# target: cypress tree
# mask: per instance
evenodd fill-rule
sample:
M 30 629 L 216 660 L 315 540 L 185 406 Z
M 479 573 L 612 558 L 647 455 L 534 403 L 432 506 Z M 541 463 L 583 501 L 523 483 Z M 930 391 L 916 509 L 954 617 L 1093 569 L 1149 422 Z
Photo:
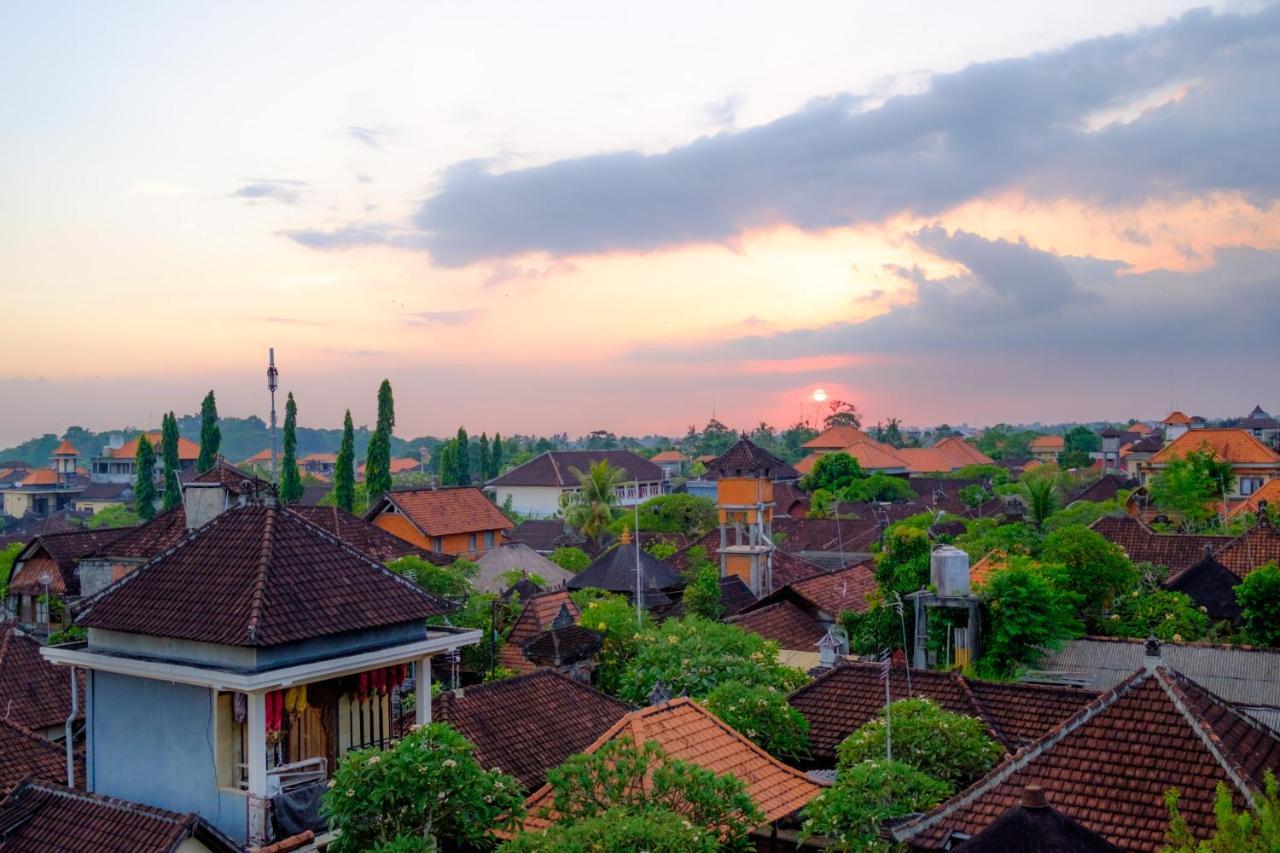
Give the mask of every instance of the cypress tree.
M 290 391 L 287 396 L 283 434 L 283 452 L 278 482 L 280 500 L 285 504 L 295 503 L 300 499 L 302 492 L 301 477 L 297 462 L 297 444 L 296 431 L 297 409 L 293 396 Z
M 171 411 L 162 417 L 162 421 L 163 499 L 163 509 L 167 511 L 181 505 L 181 491 L 178 472 L 180 468 L 179 449 L 179 433 L 175 413 Z
M 490 469 L 487 473 L 487 479 L 491 479 L 497 477 L 501 472 L 501 468 L 503 457 L 503 447 L 501 437 L 499 433 L 495 433 L 492 445 L 491 454 Z
M 442 443 L 439 449 L 439 481 L 441 486 L 457 485 L 456 441 L 451 439 Z
M 200 473 L 211 469 L 215 464 L 220 447 L 221 434 L 219 425 L 214 391 L 212 389 L 202 401 L 200 414 L 201 418 L 201 445 L 196 470 Z
M 470 444 L 466 431 L 463 427 L 459 427 L 455 441 L 456 465 L 456 475 L 455 480 L 457 485 L 467 486 L 471 484 Z
M 348 512 L 353 512 L 355 503 L 354 436 L 352 417 L 349 409 L 345 413 L 341 443 L 337 456 L 334 480 L 335 503 L 340 508 Z
M 491 459 L 489 442 L 486 435 L 483 431 L 478 443 L 479 447 L 478 460 L 478 475 L 481 483 L 490 477 L 489 472 L 491 468 Z
M 135 461 L 134 510 L 144 521 L 150 521 L 155 515 L 155 503 L 156 491 L 154 481 L 154 473 L 156 462 L 155 452 L 145 433 L 140 436 Z
M 394 424 L 394 405 L 391 386 L 389 380 L 383 379 L 378 391 L 378 412 L 377 423 L 368 447 L 366 463 L 366 487 L 370 504 L 391 489 L 390 460 L 390 445 Z

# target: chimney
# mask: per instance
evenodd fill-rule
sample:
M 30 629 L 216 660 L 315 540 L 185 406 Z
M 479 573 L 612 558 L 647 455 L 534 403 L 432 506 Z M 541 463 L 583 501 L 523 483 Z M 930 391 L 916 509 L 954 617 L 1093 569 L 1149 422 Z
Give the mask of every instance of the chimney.
M 1028 784 L 1023 791 L 1021 801 L 1021 806 L 1026 809 L 1047 809 L 1048 805 L 1044 790 L 1040 785 L 1032 784 Z
M 191 531 L 202 527 L 227 508 L 227 492 L 220 483 L 190 483 L 183 487 L 183 503 L 185 511 L 187 529 Z

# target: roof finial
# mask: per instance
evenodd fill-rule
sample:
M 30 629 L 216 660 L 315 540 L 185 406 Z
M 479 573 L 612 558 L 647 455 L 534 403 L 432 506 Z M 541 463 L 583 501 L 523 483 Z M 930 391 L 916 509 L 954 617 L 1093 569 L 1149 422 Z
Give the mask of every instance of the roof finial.
M 1162 660 L 1162 646 L 1160 641 L 1153 635 L 1148 637 L 1145 643 L 1145 663 L 1147 668 L 1151 669 L 1159 665 Z
M 627 545 L 631 543 L 632 539 L 630 529 L 624 528 L 620 535 L 620 544 Z
M 1021 802 L 1022 807 L 1028 809 L 1043 809 L 1048 807 L 1048 805 L 1044 790 L 1040 785 L 1032 784 L 1028 784 L 1023 791 Z
M 650 705 L 655 706 L 662 706 L 667 704 L 671 698 L 670 690 L 663 680 L 658 679 L 649 693 L 647 697 Z

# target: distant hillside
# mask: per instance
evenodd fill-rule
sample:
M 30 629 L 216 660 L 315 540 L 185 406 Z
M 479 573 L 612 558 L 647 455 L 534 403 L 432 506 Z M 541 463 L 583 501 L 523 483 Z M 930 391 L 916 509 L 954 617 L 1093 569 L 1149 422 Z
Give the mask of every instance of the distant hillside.
M 91 458 L 100 454 L 114 432 L 127 439 L 141 431 L 132 427 L 102 432 L 93 432 L 75 425 L 60 436 L 52 433 L 25 441 L 16 446 L 0 450 L 0 460 L 19 460 L 31 465 L 42 466 L 48 465 L 53 452 L 62 439 L 70 441 L 80 452 L 85 463 Z M 246 418 L 224 417 L 219 421 L 222 434 L 221 453 L 229 462 L 239 462 L 270 446 L 270 433 L 268 425 L 255 415 Z M 321 452 L 337 452 L 341 439 L 341 429 L 318 429 L 298 427 L 298 456 Z M 433 451 L 441 441 L 433 437 L 422 437 L 409 440 L 392 437 L 392 456 L 417 456 L 422 445 Z M 182 436 L 198 443 L 200 436 L 199 415 L 193 414 L 179 417 L 179 431 Z M 366 427 L 355 430 L 356 459 L 363 460 L 372 431 Z

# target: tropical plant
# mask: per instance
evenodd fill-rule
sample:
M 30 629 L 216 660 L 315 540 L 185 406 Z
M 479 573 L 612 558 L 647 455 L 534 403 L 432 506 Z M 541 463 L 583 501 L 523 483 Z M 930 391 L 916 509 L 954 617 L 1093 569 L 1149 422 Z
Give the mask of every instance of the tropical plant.
M 1274 853 L 1280 849 L 1280 787 L 1272 771 L 1267 769 L 1264 776 L 1263 791 L 1255 797 L 1249 807 L 1237 811 L 1233 796 L 1225 783 L 1218 782 L 1214 805 L 1215 827 L 1213 835 L 1207 839 L 1197 839 L 1192 833 L 1178 807 L 1179 793 L 1178 788 L 1170 788 L 1164 796 L 1170 816 L 1170 825 L 1167 831 L 1167 845 L 1162 853 Z
M 1080 603 L 1078 615 L 1088 631 L 1100 630 L 1104 611 L 1109 610 L 1115 597 L 1132 588 L 1138 579 L 1136 570 L 1122 549 L 1095 531 L 1081 526 L 1059 528 L 1044 538 L 1039 557 L 1047 565 L 1046 570 L 1050 579 L 1058 588 L 1074 594 Z
M 618 502 L 617 489 L 623 483 L 624 472 L 602 459 L 591 464 L 586 472 L 571 467 L 570 471 L 579 480 L 579 492 L 566 509 L 566 520 L 583 535 L 599 544 L 603 542 L 613 520 L 613 511 Z
M 580 549 L 572 546 L 562 546 L 557 548 L 550 554 L 549 559 L 560 567 L 572 572 L 577 573 L 588 567 L 591 562 L 590 556 Z
M 1189 642 L 1201 639 L 1211 631 L 1211 621 L 1204 608 L 1200 607 L 1186 594 L 1157 587 L 1149 588 L 1143 587 L 1115 597 L 1112 614 L 1101 625 L 1099 633 L 1143 638 L 1154 636 L 1162 641 Z
M 25 547 L 25 543 L 16 542 L 0 548 L 0 601 L 7 599 L 7 591 L 13 565 L 17 557 Z
M 619 692 L 624 672 L 639 648 L 642 637 L 647 636 L 654 626 L 648 611 L 641 611 L 638 622 L 635 607 L 622 596 L 592 589 L 585 589 L 571 593 L 571 597 L 580 610 L 579 624 L 602 635 L 603 641 L 602 647 L 596 658 L 596 685 L 600 690 L 615 695 Z
M 412 731 L 388 750 L 353 750 L 342 759 L 323 799 L 323 809 L 335 834 L 329 848 L 334 853 L 352 853 L 369 850 L 436 850 L 436 839 L 483 846 L 489 842 L 489 834 L 496 829 L 512 830 L 524 813 L 521 785 L 513 778 L 495 770 L 484 770 L 473 756 L 474 747 L 454 729 L 443 723 L 432 723 Z
M 709 620 L 717 620 L 724 614 L 721 598 L 720 573 L 719 566 L 706 558 L 704 549 L 700 546 L 692 546 L 688 555 L 693 566 L 692 576 L 684 591 L 683 600 L 686 612 Z
M 682 534 L 692 539 L 701 538 L 719 524 L 715 502 L 709 498 L 683 493 L 675 493 L 651 498 L 640 505 L 638 509 L 640 530 L 645 532 Z
M 1243 634 L 1249 642 L 1268 647 L 1280 647 L 1280 568 L 1273 562 L 1249 573 L 1235 591 L 1237 601 L 1241 608 Z
M 407 555 L 387 563 L 387 567 L 393 571 L 411 578 L 421 587 L 428 592 L 439 597 L 455 601 L 463 600 L 474 592 L 473 581 L 478 573 L 478 566 L 472 562 L 461 558 L 448 565 L 441 566 L 414 555 Z
M 373 503 L 392 488 L 390 469 L 390 448 L 395 422 L 393 392 L 388 379 L 384 379 L 380 384 L 377 396 L 377 419 L 375 429 L 370 439 L 366 456 L 365 483 L 369 500 Z
M 1179 517 L 1184 528 L 1194 530 L 1208 526 L 1217 519 L 1217 507 L 1224 501 L 1234 485 L 1235 475 L 1230 463 L 1219 459 L 1207 449 L 1188 452 L 1184 457 L 1172 459 L 1150 479 L 1148 486 L 1152 503 Z
M 498 848 L 499 853 L 603 853 L 607 851 L 645 851 L 649 853 L 715 853 L 721 848 L 716 835 L 706 829 L 694 825 L 680 815 L 665 808 L 651 807 L 636 811 L 618 807 L 609 809 L 597 816 L 568 823 L 555 823 L 544 832 L 525 831 Z
M 985 633 L 986 641 L 978 666 L 979 671 L 990 676 L 1005 677 L 1028 665 L 1035 663 L 1042 655 L 1081 633 L 1083 628 L 1076 615 L 1078 601 L 1074 594 L 1058 589 L 1025 556 L 1011 556 L 1004 567 L 993 574 L 982 589 L 989 625 Z
M 145 433 L 140 435 L 135 456 L 134 511 L 143 521 L 150 521 L 156 514 L 155 502 L 156 494 L 154 479 L 156 463 L 156 457 L 150 441 Z
M 1032 476 L 1023 478 L 1020 482 L 1021 496 L 1031 519 L 1039 530 L 1050 517 L 1059 505 L 1058 489 L 1053 479 L 1047 476 Z
M 824 489 L 834 494 L 841 494 L 852 485 L 866 476 L 857 459 L 846 453 L 838 452 L 824 454 L 818 458 L 809 474 L 804 477 L 800 484 L 802 488 L 811 493 L 819 489 Z
M 953 790 L 947 783 L 923 773 L 902 762 L 877 759 L 838 770 L 836 783 L 813 799 L 804 810 L 800 836 L 801 842 L 820 836 L 828 843 L 825 849 L 835 851 L 858 851 L 889 850 L 888 846 L 879 841 L 880 826 L 884 821 L 909 814 L 928 811 L 950 796 Z
M 214 391 L 210 390 L 201 403 L 200 416 L 200 432 L 201 444 L 197 462 L 197 472 L 201 473 L 210 469 L 214 466 L 219 453 L 221 441 L 221 435 Z
M 138 513 L 122 504 L 112 504 L 94 513 L 85 523 L 86 527 L 92 529 L 126 527 L 140 524 L 142 520 Z
M 842 500 L 849 502 L 889 502 L 909 500 L 917 496 L 905 479 L 876 473 L 870 476 L 852 483 L 844 490 Z
M 773 687 L 763 686 L 748 686 L 738 682 L 726 682 L 719 685 L 706 696 L 704 703 L 706 708 L 734 729 L 750 739 L 763 749 L 780 757 L 804 759 L 809 756 L 809 721 L 787 702 L 786 694 Z

